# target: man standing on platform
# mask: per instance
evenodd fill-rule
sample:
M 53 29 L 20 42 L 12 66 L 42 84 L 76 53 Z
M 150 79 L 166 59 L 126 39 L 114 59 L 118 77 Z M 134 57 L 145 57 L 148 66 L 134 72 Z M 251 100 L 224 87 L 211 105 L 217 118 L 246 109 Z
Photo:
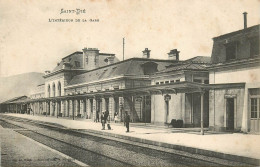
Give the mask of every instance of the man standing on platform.
M 102 112 L 101 119 L 102 126 L 102 130 L 105 130 L 105 125 L 106 121 L 105 114 L 106 113 Z
M 125 113 L 125 123 L 127 130 L 126 132 L 129 132 L 129 129 L 130 117 L 128 114 L 127 110 Z

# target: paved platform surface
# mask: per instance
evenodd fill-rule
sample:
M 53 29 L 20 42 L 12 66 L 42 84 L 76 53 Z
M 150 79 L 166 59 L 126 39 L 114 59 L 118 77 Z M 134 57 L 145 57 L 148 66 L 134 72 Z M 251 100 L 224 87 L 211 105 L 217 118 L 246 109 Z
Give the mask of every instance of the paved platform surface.
M 81 166 L 75 163 L 71 161 L 74 161 L 68 157 L 65 157 L 58 153 L 50 150 L 44 146 L 36 142 L 31 140 L 24 136 L 16 132 L 11 129 L 7 129 L 0 126 L 1 151 L 1 166 L 56 166 Z
M 256 159 L 260 159 L 260 135 L 249 134 L 235 133 L 218 133 L 206 132 L 205 135 L 200 135 L 197 128 L 192 131 L 192 129 L 181 130 L 181 129 L 158 128 L 150 126 L 136 126 L 132 127 L 130 122 L 130 133 L 126 133 L 126 129 L 122 123 L 111 123 L 112 130 L 101 130 L 101 123 L 97 123 L 87 120 L 73 120 L 66 118 L 47 117 L 41 116 L 21 114 L 4 114 L 7 115 L 41 121 L 58 124 L 68 128 L 77 129 L 84 129 L 93 130 L 101 133 L 105 132 L 117 135 L 122 135 L 127 137 L 131 137 L 158 142 L 166 143 L 176 145 L 189 147 L 212 151 L 222 153 L 252 158 Z

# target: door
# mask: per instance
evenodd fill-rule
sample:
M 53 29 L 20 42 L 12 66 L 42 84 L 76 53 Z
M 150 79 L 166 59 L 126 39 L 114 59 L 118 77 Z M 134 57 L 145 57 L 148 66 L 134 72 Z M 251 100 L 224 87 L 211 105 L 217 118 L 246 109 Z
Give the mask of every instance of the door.
M 144 106 L 143 104 L 144 108 L 143 110 L 144 112 L 144 119 L 145 123 L 151 123 L 151 96 L 144 96 Z M 168 100 L 167 109 L 168 111 L 167 112 L 169 116 L 169 102 Z M 168 115 L 167 118 L 168 120 Z
M 260 98 L 250 98 L 250 116 L 251 114 L 250 121 L 250 132 L 254 132 L 259 133 L 260 131 L 260 109 L 259 105 L 260 101 Z
M 234 103 L 234 98 L 227 98 L 226 101 L 226 129 L 229 130 L 234 130 L 234 108 L 235 110 Z

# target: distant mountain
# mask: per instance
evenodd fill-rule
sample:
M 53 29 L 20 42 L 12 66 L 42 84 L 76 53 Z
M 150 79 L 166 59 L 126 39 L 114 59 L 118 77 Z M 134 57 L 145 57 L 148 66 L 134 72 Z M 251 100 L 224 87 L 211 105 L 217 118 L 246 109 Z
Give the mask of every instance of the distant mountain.
M 25 95 L 29 95 L 29 94 L 33 88 L 34 89 L 37 85 L 45 83 L 44 82 L 43 73 L 29 72 L 31 73 L 27 73 L 5 77 L 0 77 L 0 103 L 9 99 L 16 97 Z

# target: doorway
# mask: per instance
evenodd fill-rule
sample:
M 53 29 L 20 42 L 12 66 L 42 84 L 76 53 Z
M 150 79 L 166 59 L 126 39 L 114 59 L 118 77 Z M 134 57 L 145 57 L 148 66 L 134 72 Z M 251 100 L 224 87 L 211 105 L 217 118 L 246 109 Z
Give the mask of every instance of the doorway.
M 142 120 L 146 123 L 151 123 L 151 96 L 144 96 L 143 104 L 143 108 L 142 111 L 144 112 L 143 115 L 143 119 L 145 120 Z M 169 101 L 167 101 L 168 103 L 168 112 L 167 110 L 169 116 Z
M 226 101 L 226 130 L 234 130 L 234 112 L 235 112 L 234 110 L 235 108 L 234 104 L 235 104 L 234 100 L 235 102 L 234 98 L 227 98 Z

